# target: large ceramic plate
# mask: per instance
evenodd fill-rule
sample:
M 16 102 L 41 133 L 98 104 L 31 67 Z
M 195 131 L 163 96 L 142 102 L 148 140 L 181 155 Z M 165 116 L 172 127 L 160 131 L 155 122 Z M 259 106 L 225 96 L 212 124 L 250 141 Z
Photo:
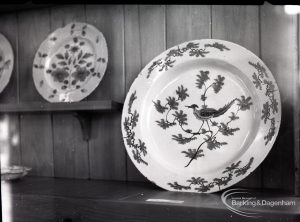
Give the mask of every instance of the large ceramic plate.
M 270 71 L 260 59 L 248 50 L 236 44 L 221 40 L 205 39 L 183 43 L 167 50 L 151 61 L 141 72 L 132 85 L 126 98 L 122 118 L 122 130 L 127 151 L 134 164 L 142 174 L 162 188 L 173 191 L 200 192 L 215 192 L 230 186 L 241 180 L 251 173 L 264 159 L 272 147 L 279 129 L 281 118 L 281 107 L 279 91 L 273 76 Z
M 43 41 L 35 55 L 33 67 L 33 77 L 35 85 L 38 91 L 44 98 L 50 102 L 71 102 L 80 101 L 91 93 L 98 85 L 102 79 L 106 69 L 108 57 L 107 47 L 105 39 L 102 33 L 94 27 L 85 23 L 72 23 L 58 29 L 51 34 Z
M 0 93 L 1 93 L 8 83 L 10 79 L 12 73 L 13 67 L 13 51 L 11 46 L 9 42 L 6 38 L 6 37 L 1 34 L 0 35 Z

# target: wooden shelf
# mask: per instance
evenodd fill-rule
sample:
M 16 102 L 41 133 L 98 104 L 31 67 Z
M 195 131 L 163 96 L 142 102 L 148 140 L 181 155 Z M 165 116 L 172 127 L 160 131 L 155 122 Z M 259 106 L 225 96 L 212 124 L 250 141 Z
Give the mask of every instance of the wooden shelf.
M 243 207 L 243 210 L 259 213 L 261 218 L 249 218 L 238 215 L 228 210 L 221 200 L 221 192 L 210 194 L 184 193 L 165 191 L 150 183 L 91 180 L 61 179 L 37 177 L 26 177 L 21 180 L 2 183 L 2 190 L 11 190 L 11 200 L 12 206 L 8 206 L 7 203 L 3 204 L 2 212 L 5 217 L 5 210 L 13 209 L 12 221 L 90 221 L 108 221 L 112 222 L 123 221 L 140 221 L 149 222 L 182 221 L 186 222 L 207 221 L 298 221 L 300 214 L 298 207 L 300 203 L 300 199 L 296 197 L 276 191 L 264 190 L 258 190 L 256 194 L 262 193 L 265 195 L 264 199 L 269 200 L 294 200 L 297 205 L 288 207 L 271 207 L 264 209 L 260 207 Z
M 75 111 L 96 112 L 100 112 L 116 110 L 121 110 L 122 108 L 122 104 L 114 101 L 112 100 L 103 100 L 101 101 L 85 101 L 69 103 L 57 103 L 35 102 L 30 102 L 15 104 L 0 104 L 0 113 L 26 113 L 47 112 L 64 112 Z
M 91 129 L 91 119 L 93 114 L 116 111 L 121 111 L 124 104 L 110 100 L 102 100 L 100 101 L 85 101 L 69 103 L 57 103 L 35 102 L 30 102 L 15 104 L 0 104 L 0 114 L 18 113 L 22 114 L 43 113 L 67 113 L 65 112 L 71 113 L 78 119 L 82 130 L 82 135 L 84 140 L 87 141 L 90 139 Z

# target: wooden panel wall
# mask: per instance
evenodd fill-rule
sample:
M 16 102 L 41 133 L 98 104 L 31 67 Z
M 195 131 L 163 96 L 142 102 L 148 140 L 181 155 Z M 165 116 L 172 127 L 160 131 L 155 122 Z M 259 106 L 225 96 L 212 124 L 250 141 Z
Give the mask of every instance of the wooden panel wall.
M 299 161 L 299 131 L 295 131 L 294 127 L 299 127 L 299 108 L 298 85 L 299 81 L 298 66 L 299 23 L 296 16 L 285 14 L 283 7 L 266 4 L 262 6 L 243 6 L 165 5 L 81 5 L 59 6 L 0 15 L 0 32 L 6 35 L 13 46 L 16 58 L 13 76 L 8 86 L 0 96 L 0 103 L 11 103 L 29 101 L 44 101 L 33 86 L 32 75 L 32 64 L 35 53 L 43 39 L 54 30 L 71 22 L 88 22 L 102 31 L 107 41 L 109 58 L 107 71 L 98 88 L 86 100 L 112 99 L 123 102 L 133 80 L 140 71 L 151 59 L 171 46 L 194 39 L 213 38 L 228 40 L 244 46 L 262 58 L 274 74 L 280 88 L 283 109 L 282 122 L 279 136 L 271 152 L 261 166 L 237 186 L 255 187 L 282 188 L 288 190 L 294 190 L 296 164 L 292 160 Z M 19 138 L 20 143 L 14 143 L 11 149 L 11 163 L 22 164 L 33 167 L 32 175 L 78 178 L 141 181 L 147 181 L 136 169 L 126 154 L 120 129 L 120 113 L 93 116 L 92 137 L 89 142 L 83 141 L 78 121 L 72 114 L 10 115 L 11 137 Z

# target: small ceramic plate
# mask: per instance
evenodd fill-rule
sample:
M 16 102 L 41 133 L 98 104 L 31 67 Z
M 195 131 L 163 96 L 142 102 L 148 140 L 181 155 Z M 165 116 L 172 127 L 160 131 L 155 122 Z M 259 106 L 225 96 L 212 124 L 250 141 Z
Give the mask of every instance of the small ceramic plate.
M 1 93 L 8 83 L 10 79 L 12 72 L 13 68 L 13 64 L 14 60 L 12 47 L 11 46 L 9 42 L 6 38 L 6 37 L 1 34 L 0 35 L 0 93 Z
M 167 50 L 155 58 L 144 68 L 131 86 L 125 101 L 122 117 L 122 130 L 125 144 L 128 154 L 139 171 L 150 180 L 165 189 L 173 191 L 200 192 L 215 192 L 233 185 L 247 176 L 262 162 L 272 147 L 279 129 L 281 118 L 281 107 L 279 91 L 273 76 L 270 71 L 262 61 L 250 51 L 236 44 L 221 40 L 205 39 L 186 42 Z
M 20 166 L 8 166 L 10 167 L 1 168 L 1 180 L 12 180 L 19 179 L 27 175 L 31 168 Z
M 91 93 L 98 85 L 104 76 L 107 65 L 108 57 L 107 45 L 103 35 L 97 28 L 85 23 L 71 23 L 62 28 L 59 28 L 47 37 L 40 46 L 35 56 L 33 66 L 33 77 L 36 88 L 43 98 L 51 102 L 71 102 L 80 101 Z

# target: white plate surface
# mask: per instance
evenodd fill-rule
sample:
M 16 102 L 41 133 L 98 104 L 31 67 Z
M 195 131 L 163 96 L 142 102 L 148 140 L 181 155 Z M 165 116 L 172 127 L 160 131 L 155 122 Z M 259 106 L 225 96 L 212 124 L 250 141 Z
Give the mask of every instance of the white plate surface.
M 212 39 L 203 39 L 183 43 L 167 50 L 152 60 L 141 72 L 132 84 L 125 101 L 122 117 L 122 130 L 125 144 L 128 154 L 139 171 L 151 181 L 166 190 L 193 192 L 215 192 L 233 185 L 247 176 L 261 163 L 269 152 L 275 140 L 279 129 L 281 118 L 281 107 L 279 91 L 276 83 L 270 71 L 258 57 L 246 49 L 238 45 L 227 41 Z
M 56 30 L 43 41 L 35 55 L 33 66 L 33 77 L 36 88 L 43 98 L 51 102 L 73 102 L 80 101 L 91 93 L 98 85 L 104 76 L 107 65 L 108 57 L 107 47 L 105 39 L 102 33 L 93 26 L 85 23 L 70 23 L 64 27 Z

